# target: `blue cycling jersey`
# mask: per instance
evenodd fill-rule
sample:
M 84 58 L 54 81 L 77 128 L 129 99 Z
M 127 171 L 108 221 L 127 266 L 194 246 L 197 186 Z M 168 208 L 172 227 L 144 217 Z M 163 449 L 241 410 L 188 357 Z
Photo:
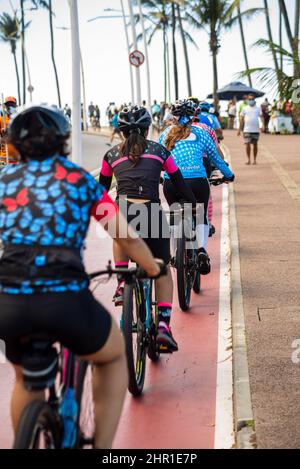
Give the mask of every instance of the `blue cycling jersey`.
M 211 128 L 215 130 L 221 129 L 221 126 L 219 121 L 215 115 L 210 113 L 205 112 L 201 112 L 198 117 L 200 123 L 204 124 Z
M 206 170 L 203 164 L 203 156 L 206 155 L 209 159 L 222 173 L 226 178 L 230 178 L 234 175 L 229 168 L 219 155 L 215 145 L 209 134 L 203 128 L 191 125 L 191 135 L 185 140 L 177 141 L 172 151 L 172 155 L 183 176 L 185 179 L 206 178 L 207 176 Z M 168 134 L 173 127 L 171 126 L 166 129 L 159 138 L 159 143 L 163 145 Z M 165 173 L 164 178 L 169 180 L 169 175 Z

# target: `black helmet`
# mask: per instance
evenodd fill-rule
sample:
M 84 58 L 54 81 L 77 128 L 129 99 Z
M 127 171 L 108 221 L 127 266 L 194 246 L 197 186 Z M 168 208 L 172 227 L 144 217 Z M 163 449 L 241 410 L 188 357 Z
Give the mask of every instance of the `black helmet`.
M 152 122 L 151 117 L 148 111 L 144 107 L 134 106 L 129 106 L 123 108 L 118 117 L 118 128 L 123 132 L 128 132 L 135 129 L 146 130 L 150 127 Z
M 9 128 L 9 136 L 12 141 L 17 141 L 24 140 L 33 135 L 30 132 L 36 132 L 37 126 L 50 130 L 54 130 L 57 137 L 68 137 L 70 130 L 70 126 L 62 111 L 55 107 L 42 105 L 40 106 L 30 106 L 20 111 L 13 119 Z
M 190 100 L 179 100 L 181 101 L 176 101 L 171 107 L 171 111 L 172 115 L 180 118 L 181 117 L 193 117 L 195 114 L 195 104 Z

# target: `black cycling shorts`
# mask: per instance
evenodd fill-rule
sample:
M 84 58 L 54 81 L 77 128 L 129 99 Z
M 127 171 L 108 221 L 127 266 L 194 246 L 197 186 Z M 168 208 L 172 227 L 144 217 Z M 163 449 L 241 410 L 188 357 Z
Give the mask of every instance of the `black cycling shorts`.
M 169 263 L 171 257 L 170 250 L 170 232 L 168 222 L 165 214 L 160 204 L 154 202 L 140 203 L 128 202 L 124 205 L 124 198 L 121 204 L 119 198 L 117 201 L 121 211 L 127 220 L 128 224 L 130 224 L 144 241 L 149 248 L 153 256 L 163 260 L 165 264 Z M 139 217 L 140 223 L 135 223 L 135 220 L 138 221 L 137 217 Z
M 204 178 L 195 178 L 193 179 L 185 179 L 185 183 L 190 187 L 196 199 L 197 203 L 204 205 L 204 219 L 203 223 L 207 225 L 209 224 L 208 215 L 208 206 L 210 195 L 210 185 L 208 179 Z M 177 202 L 181 202 L 178 199 L 178 193 L 176 189 L 170 180 L 165 180 L 163 188 L 165 197 L 169 205 L 173 205 Z M 171 225 L 173 219 L 171 213 Z
M 0 294 L 0 337 L 5 343 L 7 359 L 14 364 L 20 365 L 22 355 L 22 338 L 36 334 L 44 336 L 52 342 L 59 342 L 77 355 L 88 355 L 96 353 L 105 345 L 110 333 L 112 322 L 110 314 L 96 300 L 90 291 L 86 289 L 79 292 L 45 293 L 40 293 L 29 295 L 16 295 Z

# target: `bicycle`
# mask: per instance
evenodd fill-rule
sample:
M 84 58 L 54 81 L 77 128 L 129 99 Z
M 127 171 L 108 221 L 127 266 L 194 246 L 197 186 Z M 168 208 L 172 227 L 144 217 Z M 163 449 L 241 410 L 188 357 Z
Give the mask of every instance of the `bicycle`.
M 94 405 L 92 391 L 92 380 L 93 368 L 92 364 L 81 360 L 71 352 L 60 345 L 53 345 L 49 338 L 39 335 L 31 335 L 23 338 L 23 352 L 22 363 L 24 386 L 30 391 L 44 391 L 47 396 L 47 400 L 37 400 L 27 405 L 22 414 L 16 433 L 13 448 L 18 449 L 59 449 L 63 448 L 76 449 L 94 446 L 95 423 L 94 418 Z M 125 271 L 120 269 L 113 270 L 110 263 L 106 270 L 93 273 L 88 276 L 92 279 L 108 274 L 108 278 L 115 274 L 122 275 L 128 285 L 136 282 L 136 276 L 145 275 L 140 269 L 135 268 Z M 128 331 L 127 333 L 127 349 L 128 347 Z
M 187 217 L 184 216 L 184 208 L 182 204 L 179 210 L 174 212 L 175 218 L 179 219 L 176 257 L 174 262 L 174 266 L 176 269 L 178 298 L 180 307 L 182 311 L 188 311 L 190 307 L 191 294 L 193 289 L 195 294 L 200 294 L 201 290 L 201 274 L 198 267 L 198 258 L 196 246 L 187 248 L 187 243 L 191 242 L 195 244 L 195 216 Z M 217 186 L 224 183 L 227 180 L 224 178 L 211 178 L 209 181 L 211 185 Z

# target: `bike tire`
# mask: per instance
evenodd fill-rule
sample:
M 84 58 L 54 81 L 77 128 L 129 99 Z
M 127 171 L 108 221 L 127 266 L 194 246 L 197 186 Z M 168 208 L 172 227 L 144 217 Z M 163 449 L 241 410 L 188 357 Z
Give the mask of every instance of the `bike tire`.
M 197 271 L 196 273 L 195 280 L 193 286 L 193 290 L 195 294 L 200 294 L 201 290 L 201 276 L 200 272 Z
M 160 353 L 158 349 L 157 341 L 158 325 L 158 319 L 157 304 L 152 302 L 153 294 L 153 282 L 152 280 L 150 292 L 150 297 L 152 305 L 152 308 L 155 304 L 155 314 L 153 318 L 153 307 L 152 310 L 152 316 L 149 334 L 149 338 L 148 347 L 147 351 L 149 359 L 153 362 L 157 362 L 158 361 L 160 357 Z
M 35 401 L 26 406 L 26 407 L 22 414 L 16 433 L 14 442 L 13 449 L 38 449 L 37 444 L 37 438 L 43 429 L 45 432 L 45 449 L 59 449 L 61 445 L 60 446 L 62 432 L 61 431 L 61 424 L 59 418 L 49 404 L 44 401 Z
M 128 390 L 133 396 L 137 396 L 141 395 L 144 386 L 146 366 L 146 349 L 145 324 L 141 308 L 143 308 L 143 302 L 141 297 L 142 293 L 139 289 L 138 285 L 126 284 L 124 290 L 123 309 L 122 330 L 125 341 L 127 362 L 129 377 L 129 381 Z M 136 335 L 136 350 L 135 347 L 135 342 L 134 335 Z M 135 308 L 135 317 L 134 314 L 134 306 Z
M 77 364 L 78 364 L 76 380 L 76 398 L 78 406 L 77 436 L 76 444 L 76 448 L 94 447 L 95 425 L 94 400 L 93 397 L 92 376 L 93 366 L 87 362 L 78 359 Z
M 191 281 L 189 272 L 186 265 L 187 261 L 186 240 L 182 223 L 180 229 L 181 236 L 178 237 L 177 242 L 176 266 L 177 268 L 177 283 L 178 299 L 180 307 L 182 311 L 187 311 L 190 306 L 191 292 L 193 284 Z

